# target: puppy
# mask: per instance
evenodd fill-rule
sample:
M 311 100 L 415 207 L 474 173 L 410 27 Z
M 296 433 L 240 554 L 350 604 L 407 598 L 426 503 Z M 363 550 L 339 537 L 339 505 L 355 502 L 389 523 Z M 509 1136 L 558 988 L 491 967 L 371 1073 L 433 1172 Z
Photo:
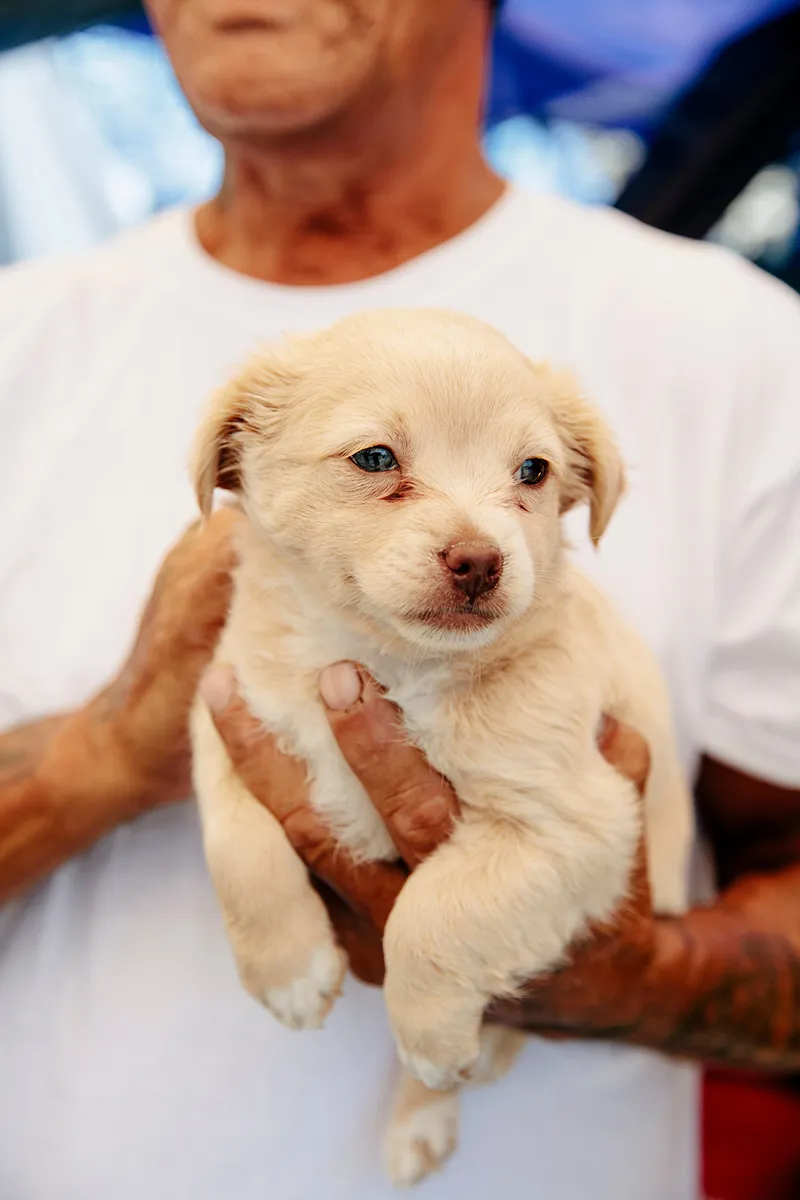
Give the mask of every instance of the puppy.
M 403 1070 L 388 1139 L 388 1170 L 397 1184 L 413 1183 L 440 1165 L 456 1144 L 458 1086 L 495 1077 L 512 1063 L 520 1035 L 482 1025 L 487 1003 L 559 964 L 573 938 L 612 915 L 625 897 L 640 832 L 642 807 L 633 787 L 604 761 L 595 742 L 601 716 L 607 712 L 639 730 L 648 741 L 653 762 L 644 802 L 653 895 L 659 911 L 678 912 L 684 905 L 692 812 L 674 744 L 667 696 L 652 657 L 612 606 L 567 560 L 559 517 L 577 503 L 588 503 L 591 538 L 599 541 L 623 488 L 623 467 L 608 428 L 567 378 L 529 361 L 498 332 L 467 316 L 429 310 L 367 312 L 259 355 L 213 400 L 197 436 L 193 472 L 201 511 L 208 515 L 215 487 L 234 491 L 246 516 L 234 600 L 217 658 L 234 666 L 246 702 L 289 752 L 308 763 L 311 803 L 357 860 L 392 860 L 397 852 L 374 808 L 339 753 L 318 698 L 317 677 L 322 667 L 345 658 L 363 663 L 402 711 L 408 736 L 454 786 L 462 811 L 451 839 L 414 871 L 394 907 L 385 932 L 385 999 Z M 278 823 L 238 779 L 205 708 L 198 702 L 193 713 L 194 769 L 206 854 L 244 986 L 288 1027 L 317 1028 L 339 992 L 346 966 L 323 905 Z

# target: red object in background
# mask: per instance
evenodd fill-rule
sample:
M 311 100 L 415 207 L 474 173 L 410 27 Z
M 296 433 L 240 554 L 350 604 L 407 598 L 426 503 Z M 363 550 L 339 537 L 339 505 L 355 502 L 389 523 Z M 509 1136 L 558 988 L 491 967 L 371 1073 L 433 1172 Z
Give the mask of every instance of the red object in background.
M 800 1200 L 800 1084 L 792 1085 L 776 1077 L 770 1078 L 724 1071 L 708 1071 L 704 1080 L 702 1117 L 704 1194 L 710 1200 Z

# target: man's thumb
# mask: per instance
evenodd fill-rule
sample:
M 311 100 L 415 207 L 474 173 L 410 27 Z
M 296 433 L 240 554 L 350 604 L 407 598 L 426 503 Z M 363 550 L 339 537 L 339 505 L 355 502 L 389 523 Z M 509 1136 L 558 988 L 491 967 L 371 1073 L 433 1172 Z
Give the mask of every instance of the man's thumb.
M 199 687 L 199 693 L 211 712 L 215 716 L 225 710 L 230 703 L 236 691 L 236 678 L 232 668 L 224 664 L 215 663 L 206 671 L 201 679 Z

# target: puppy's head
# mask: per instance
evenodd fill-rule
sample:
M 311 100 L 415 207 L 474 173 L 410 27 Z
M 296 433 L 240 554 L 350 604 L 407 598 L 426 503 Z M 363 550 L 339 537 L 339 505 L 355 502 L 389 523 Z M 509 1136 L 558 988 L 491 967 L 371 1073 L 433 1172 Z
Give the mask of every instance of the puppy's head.
M 386 310 L 354 315 L 322 333 L 290 341 L 257 357 L 211 404 L 197 437 L 193 472 L 201 510 L 209 513 L 215 486 L 238 493 L 247 515 L 308 592 L 335 609 L 350 612 L 377 633 L 394 634 L 419 647 L 440 653 L 486 644 L 545 594 L 561 548 L 559 516 L 579 501 L 589 503 L 591 538 L 599 540 L 623 487 L 623 470 L 609 430 L 567 377 L 531 363 L 500 334 L 475 319 L 431 310 Z

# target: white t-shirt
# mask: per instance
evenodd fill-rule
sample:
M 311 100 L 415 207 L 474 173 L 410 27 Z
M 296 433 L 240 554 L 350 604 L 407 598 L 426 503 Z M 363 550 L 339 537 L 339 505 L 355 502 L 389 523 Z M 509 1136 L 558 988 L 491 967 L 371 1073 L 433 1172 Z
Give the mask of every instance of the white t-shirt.
M 311 289 L 267 285 L 234 274 L 203 255 L 189 213 L 171 213 L 75 262 L 24 266 L 0 275 L 0 723 L 9 724 L 80 703 L 116 669 L 125 652 L 157 562 L 195 511 L 185 463 L 200 404 L 259 340 L 317 326 L 363 306 L 424 304 L 464 309 L 497 325 L 528 353 L 571 365 L 612 420 L 630 468 L 630 491 L 597 557 L 586 548 L 584 515 L 575 514 L 576 553 L 627 610 L 653 644 L 668 674 L 687 773 L 703 751 L 779 783 L 800 785 L 800 301 L 789 291 L 721 251 L 670 239 L 616 214 L 511 191 L 468 233 L 394 271 L 361 284 Z M 350 982 L 322 1034 L 284 1031 L 240 989 L 205 869 L 194 806 L 186 803 L 121 828 L 0 915 L 0 1197 L 29 1200 L 389 1200 L 379 1154 L 394 1061 L 380 993 Z M 657 1055 L 613 1045 L 534 1041 L 503 1082 L 465 1096 L 461 1147 L 442 1175 L 423 1186 L 429 1200 L 480 1200 L 497 1195 L 545 1200 L 694 1200 L 696 1193 L 696 1072 Z

